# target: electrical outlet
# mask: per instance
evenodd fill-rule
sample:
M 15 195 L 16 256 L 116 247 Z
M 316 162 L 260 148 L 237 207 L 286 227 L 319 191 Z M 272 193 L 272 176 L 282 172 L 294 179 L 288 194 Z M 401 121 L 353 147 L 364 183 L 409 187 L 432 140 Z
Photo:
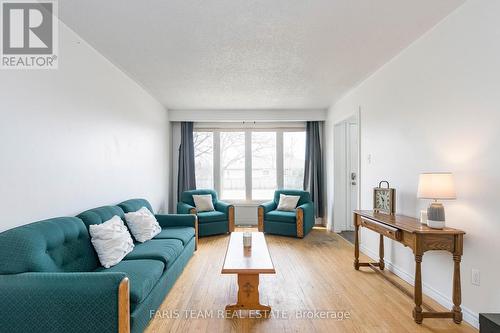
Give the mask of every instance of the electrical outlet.
M 372 159 L 372 155 L 370 154 L 368 154 L 367 160 L 369 165 L 370 163 L 371 165 Z
M 471 272 L 471 282 L 473 285 L 480 286 L 480 271 L 477 269 L 472 269 Z

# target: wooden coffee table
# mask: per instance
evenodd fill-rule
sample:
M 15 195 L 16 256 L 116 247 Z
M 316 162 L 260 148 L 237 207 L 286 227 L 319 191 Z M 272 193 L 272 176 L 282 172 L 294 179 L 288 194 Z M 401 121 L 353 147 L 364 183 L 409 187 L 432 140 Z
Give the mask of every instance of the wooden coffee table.
M 249 310 L 256 310 L 263 311 L 267 314 L 272 310 L 270 306 L 260 304 L 259 295 L 259 274 L 276 274 L 275 269 L 269 253 L 267 245 L 264 236 L 263 232 L 252 232 L 252 247 L 247 249 L 243 247 L 243 232 L 232 232 L 230 238 L 225 257 L 221 274 L 238 274 L 238 292 L 236 304 L 226 306 L 226 311 Z

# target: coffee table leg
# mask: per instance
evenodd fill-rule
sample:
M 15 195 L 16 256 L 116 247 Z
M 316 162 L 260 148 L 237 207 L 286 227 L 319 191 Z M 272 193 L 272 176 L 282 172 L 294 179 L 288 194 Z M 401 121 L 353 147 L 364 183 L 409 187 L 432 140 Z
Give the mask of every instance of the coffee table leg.
M 271 310 L 272 307 L 260 304 L 259 297 L 259 274 L 238 274 L 238 290 L 237 303 L 233 305 L 226 305 L 226 311 L 249 310 L 258 310 L 264 312 L 264 315 L 267 315 Z

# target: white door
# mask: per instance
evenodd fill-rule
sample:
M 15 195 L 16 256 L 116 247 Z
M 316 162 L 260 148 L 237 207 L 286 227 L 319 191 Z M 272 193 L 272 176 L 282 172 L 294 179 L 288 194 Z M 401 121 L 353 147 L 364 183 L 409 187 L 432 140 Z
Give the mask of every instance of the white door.
M 347 205 L 346 210 L 347 214 L 346 218 L 347 224 L 347 230 L 354 230 L 353 211 L 358 209 L 358 194 L 359 178 L 358 161 L 359 152 L 358 137 L 358 124 L 354 122 L 348 121 L 346 125 L 347 129 L 346 137 L 347 169 Z
M 359 116 L 352 117 L 334 125 L 334 207 L 333 211 L 334 223 L 334 231 L 354 230 L 353 211 L 358 209 L 359 185 Z

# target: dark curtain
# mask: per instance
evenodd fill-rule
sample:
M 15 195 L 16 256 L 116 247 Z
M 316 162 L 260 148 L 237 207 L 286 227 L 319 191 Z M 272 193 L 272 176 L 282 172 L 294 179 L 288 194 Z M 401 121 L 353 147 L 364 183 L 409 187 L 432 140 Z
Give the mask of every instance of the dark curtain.
M 193 122 L 181 122 L 181 143 L 179 147 L 178 174 L 178 199 L 180 201 L 181 195 L 184 191 L 189 190 L 196 189 L 195 174 L 195 159 L 194 154 L 193 131 Z
M 323 162 L 320 138 L 320 121 L 308 121 L 306 125 L 306 151 L 305 158 L 304 181 L 303 186 L 304 190 L 309 192 L 314 203 L 316 217 L 323 217 L 324 212 L 323 199 L 323 186 L 324 182 L 323 167 Z

